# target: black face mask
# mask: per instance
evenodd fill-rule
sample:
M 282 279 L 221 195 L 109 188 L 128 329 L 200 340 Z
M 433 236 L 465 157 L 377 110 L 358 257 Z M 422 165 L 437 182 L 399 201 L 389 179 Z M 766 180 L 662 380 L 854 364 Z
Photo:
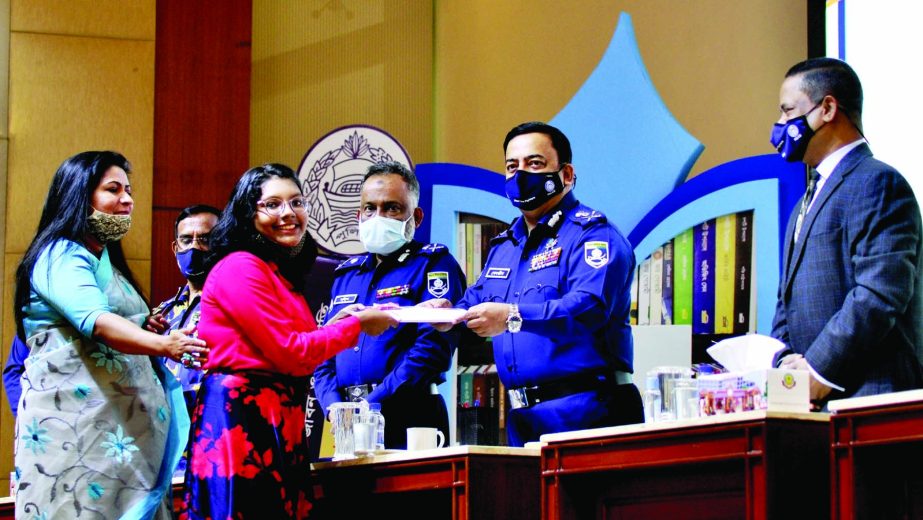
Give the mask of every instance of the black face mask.
M 559 170 L 550 172 L 530 172 L 522 170 L 518 170 L 506 181 L 505 186 L 506 195 L 515 207 L 525 210 L 534 210 L 555 196 L 563 192 L 564 185 L 559 172 L 563 169 L 563 165 Z
M 185 278 L 194 284 L 200 285 L 204 280 L 206 276 L 204 266 L 207 252 L 196 248 L 190 248 L 186 250 L 178 252 L 176 254 L 177 261 L 181 272 Z

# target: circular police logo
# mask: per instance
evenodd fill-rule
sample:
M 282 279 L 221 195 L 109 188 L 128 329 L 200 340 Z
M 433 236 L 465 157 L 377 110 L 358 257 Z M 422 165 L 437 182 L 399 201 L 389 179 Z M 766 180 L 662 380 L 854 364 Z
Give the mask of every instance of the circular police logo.
M 546 192 L 550 193 L 554 191 L 555 187 L 554 182 L 551 180 L 547 180 L 544 185 Z
M 413 169 L 408 153 L 399 142 L 383 130 L 366 125 L 353 125 L 336 129 L 320 139 L 309 149 L 302 161 L 298 171 L 303 190 L 309 202 L 308 230 L 319 246 L 330 252 L 346 255 L 358 254 L 366 251 L 359 240 L 356 213 L 359 207 L 361 185 L 364 174 L 370 165 L 388 161 L 397 161 Z

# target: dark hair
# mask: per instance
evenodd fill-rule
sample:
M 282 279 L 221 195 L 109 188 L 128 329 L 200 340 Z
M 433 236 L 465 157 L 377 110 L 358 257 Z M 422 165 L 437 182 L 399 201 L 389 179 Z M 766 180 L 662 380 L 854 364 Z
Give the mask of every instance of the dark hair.
M 397 161 L 387 161 L 385 162 L 375 163 L 368 168 L 362 182 L 363 186 L 371 176 L 392 174 L 399 175 L 405 182 L 412 197 L 414 206 L 419 202 L 420 194 L 420 185 L 415 173 L 403 164 Z
M 178 234 L 178 226 L 185 219 L 195 215 L 206 213 L 212 214 L 220 218 L 221 214 L 220 210 L 212 206 L 203 204 L 195 204 L 197 205 L 192 205 L 185 208 L 180 212 L 175 221 L 174 228 L 174 238 L 177 238 Z
M 251 168 L 244 173 L 233 188 L 228 202 L 211 233 L 210 252 L 206 260 L 206 272 L 210 272 L 216 263 L 229 254 L 238 251 L 247 251 L 266 261 L 271 261 L 277 264 L 282 275 L 298 289 L 304 284 L 304 276 L 313 264 L 317 254 L 316 243 L 306 230 L 304 245 L 295 256 L 290 256 L 292 250 L 275 244 L 265 239 L 255 228 L 254 220 L 257 210 L 257 203 L 261 198 L 263 184 L 271 178 L 290 179 L 298 188 L 299 192 L 303 193 L 300 181 L 292 169 L 282 164 L 272 163 Z
M 552 142 L 552 146 L 556 151 L 558 155 L 558 167 L 566 163 L 572 163 L 572 152 L 570 142 L 563 132 L 557 128 L 542 122 L 534 121 L 520 124 L 509 131 L 503 143 L 503 150 L 505 154 L 510 141 L 517 136 L 533 133 L 541 133 L 549 136 Z
M 815 103 L 819 103 L 825 96 L 830 95 L 836 99 L 840 108 L 861 134 L 862 124 L 861 119 L 863 103 L 863 93 L 861 83 L 855 71 L 844 61 L 832 58 L 822 57 L 808 59 L 791 67 L 786 74 L 786 78 L 802 74 L 802 89 L 809 98 Z
M 127 173 L 131 173 L 131 166 L 127 159 L 119 153 L 111 151 L 85 151 L 68 158 L 60 165 L 52 179 L 39 222 L 36 235 L 27 249 L 17 269 L 14 308 L 18 335 L 25 341 L 25 334 L 23 326 L 24 309 L 29 303 L 32 271 L 40 254 L 56 240 L 65 239 L 82 245 L 88 232 L 87 219 L 90 213 L 92 195 L 106 172 L 113 167 L 119 167 Z M 143 293 L 126 262 L 120 241 L 114 241 L 106 246 L 112 266 L 118 270 L 144 299 Z

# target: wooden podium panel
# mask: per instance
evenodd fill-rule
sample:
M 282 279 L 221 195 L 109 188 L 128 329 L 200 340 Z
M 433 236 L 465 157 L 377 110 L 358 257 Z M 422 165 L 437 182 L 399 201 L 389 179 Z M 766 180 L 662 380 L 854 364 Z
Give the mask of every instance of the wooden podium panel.
M 831 487 L 834 491 L 831 501 L 831 518 L 839 519 L 878 518 L 923 519 L 923 389 L 830 402 L 829 407 L 834 413 L 831 418 Z
M 539 450 L 534 449 L 476 446 L 461 446 L 449 448 L 401 453 L 341 461 L 321 462 L 312 465 L 312 479 L 315 497 L 311 517 L 321 519 L 361 518 L 366 516 L 463 520 L 488 519 L 534 520 L 540 517 Z
M 829 503 L 829 427 L 827 414 L 799 414 L 757 411 L 668 423 L 633 425 L 544 436 L 541 461 L 542 483 L 542 511 L 544 519 L 601 518 L 763 519 L 770 518 L 827 518 Z

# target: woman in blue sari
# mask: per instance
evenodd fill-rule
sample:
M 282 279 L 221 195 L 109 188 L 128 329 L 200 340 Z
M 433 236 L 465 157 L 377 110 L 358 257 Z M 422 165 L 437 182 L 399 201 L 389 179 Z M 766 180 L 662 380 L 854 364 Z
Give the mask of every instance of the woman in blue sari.
M 31 348 L 23 373 L 14 449 L 18 485 L 16 499 L 16 518 L 170 518 L 172 501 L 169 491 L 172 473 L 188 434 L 188 418 L 181 390 L 173 377 L 167 376 L 160 355 L 192 365 L 208 352 L 203 341 L 187 336 L 188 330 L 161 336 L 141 329 L 149 308 L 125 260 L 120 241 L 130 227 L 133 205 L 127 160 L 116 152 L 82 152 L 64 161 L 53 178 L 36 234 L 16 273 L 15 311 L 18 334 Z

